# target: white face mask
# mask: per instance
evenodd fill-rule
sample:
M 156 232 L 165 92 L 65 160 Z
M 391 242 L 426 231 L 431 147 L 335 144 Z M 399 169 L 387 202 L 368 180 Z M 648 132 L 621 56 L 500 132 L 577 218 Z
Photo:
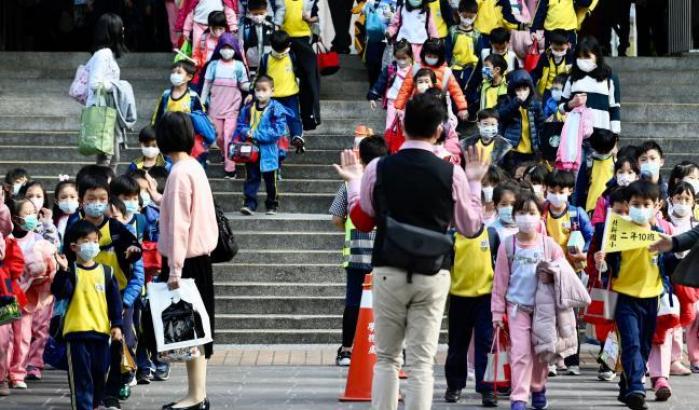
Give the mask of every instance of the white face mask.
M 497 135 L 498 131 L 498 126 L 496 125 L 480 125 L 479 123 L 479 132 L 481 137 L 484 142 L 488 142 L 490 141 Z
M 617 175 L 616 179 L 619 186 L 625 187 L 629 185 L 636 180 L 636 178 L 635 174 L 620 174 L 622 175 Z
M 439 60 L 439 58 L 437 57 L 425 57 L 424 61 L 427 65 L 431 66 L 435 66 L 438 64 Z
M 178 86 L 184 83 L 185 82 L 185 78 L 182 74 L 176 73 L 172 73 L 170 76 L 170 81 L 173 86 Z
M 540 223 L 540 219 L 534 215 L 525 214 L 523 215 L 518 215 L 515 217 L 515 221 L 520 231 L 526 233 L 530 233 L 534 232 L 536 228 Z
M 544 196 L 544 192 L 543 187 L 544 186 L 536 184 L 538 185 L 532 185 L 532 188 L 536 197 L 539 198 L 543 198 Z
M 408 0 L 408 3 L 414 8 L 420 7 L 422 4 L 422 0 Z
M 43 208 L 44 204 L 44 199 L 35 197 L 35 198 L 30 199 L 30 201 L 34 206 L 36 208 L 37 212 L 39 211 Z
M 230 60 L 234 57 L 235 53 L 235 52 L 233 49 L 229 48 L 224 48 L 220 50 L 221 56 L 223 60 Z
M 147 158 L 153 158 L 157 156 L 160 152 L 159 148 L 157 147 L 143 147 L 141 148 L 143 156 Z
M 568 201 L 568 196 L 564 194 L 548 193 L 547 196 L 547 200 L 553 207 L 558 208 L 562 207 L 566 205 Z
M 251 15 L 250 18 L 255 24 L 262 24 L 265 20 L 265 15 Z
M 592 59 L 588 59 L 578 58 L 576 62 L 577 65 L 580 70 L 584 72 L 588 72 L 588 73 L 596 69 L 597 65 Z
M 684 218 L 692 214 L 692 208 L 690 205 L 686 204 L 678 204 L 672 205 L 671 203 L 672 209 L 671 214 L 673 214 L 679 218 Z
M 267 91 L 255 91 L 255 97 L 259 102 L 266 103 L 271 97 L 272 93 Z
M 20 182 L 18 182 L 13 184 L 13 190 L 12 188 L 13 193 L 13 197 L 14 196 L 18 195 L 21 189 L 24 185 L 24 183 Z
M 419 93 L 421 94 L 428 90 L 430 88 L 431 88 L 429 83 L 417 83 L 416 88 L 418 92 Z
M 562 96 L 562 90 L 560 89 L 551 89 L 551 96 L 553 99 L 553 100 L 557 102 L 561 100 Z
M 468 27 L 472 26 L 475 21 L 475 18 L 468 18 L 460 17 L 461 24 L 464 26 Z
M 530 92 L 529 88 L 525 88 L 527 89 L 520 89 L 515 91 L 516 93 L 517 98 L 521 100 L 522 101 L 526 101 L 530 94 Z
M 483 199 L 484 203 L 491 203 L 492 201 L 494 188 L 492 186 L 488 186 L 486 187 L 482 187 Z
M 400 59 L 396 60 L 396 63 L 399 68 L 405 68 L 409 66 L 411 64 L 409 59 Z
M 551 53 L 554 57 L 558 57 L 559 58 L 564 57 L 567 53 L 567 51 L 565 50 L 561 51 L 557 51 L 552 49 L 551 52 Z
M 695 194 L 699 194 L 699 180 L 696 179 L 686 178 L 681 181 L 688 183 L 693 187 Z

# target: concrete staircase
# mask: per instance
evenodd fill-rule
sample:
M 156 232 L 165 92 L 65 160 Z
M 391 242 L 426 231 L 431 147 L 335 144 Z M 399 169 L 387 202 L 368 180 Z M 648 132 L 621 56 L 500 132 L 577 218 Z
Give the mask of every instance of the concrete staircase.
M 350 147 L 353 141 L 352 132 L 356 124 L 365 123 L 377 130 L 383 129 L 383 111 L 371 112 L 364 98 L 367 90 L 366 76 L 357 57 L 343 57 L 343 67 L 336 76 L 322 78 L 322 127 L 307 136 L 308 151 L 303 156 L 291 153 L 283 168 L 284 180 L 280 182 L 281 213 L 276 216 L 242 217 L 236 213 L 242 202 L 242 180 L 224 180 L 218 151 L 213 152 L 207 173 L 217 200 L 229 213 L 242 250 L 232 264 L 215 265 L 218 343 L 339 343 L 345 279 L 339 264 L 343 235 L 331 226 L 327 210 L 339 183 L 331 165 L 338 157 L 339 150 Z M 58 174 L 73 174 L 94 159 L 80 156 L 74 148 L 81 106 L 65 95 L 76 67 L 88 59 L 87 53 L 0 53 L 0 175 L 17 166 L 25 167 L 35 179 L 44 180 L 49 191 L 56 184 Z M 668 153 L 667 168 L 679 161 L 696 158 L 698 137 L 693 131 L 699 126 L 699 87 L 694 80 L 699 74 L 699 59 L 689 58 L 612 60 L 612 64 L 622 79 L 623 130 L 624 143 L 647 138 L 657 139 Z M 146 124 L 163 88 L 167 86 L 170 54 L 130 54 L 121 59 L 122 78 L 131 82 L 135 90 L 141 118 L 136 129 Z M 139 154 L 135 134 L 129 136 L 130 147 L 123 156 L 124 165 Z

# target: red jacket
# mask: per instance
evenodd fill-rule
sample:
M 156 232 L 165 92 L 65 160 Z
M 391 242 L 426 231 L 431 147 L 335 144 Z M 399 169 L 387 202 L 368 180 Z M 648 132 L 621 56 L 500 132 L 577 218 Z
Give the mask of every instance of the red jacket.
M 4 295 L 13 294 L 22 308 L 27 301 L 24 293 L 19 286 L 19 279 L 23 273 L 24 269 L 24 257 L 21 249 L 15 238 L 11 237 L 4 238 L 5 244 L 5 257 L 0 266 L 0 295 Z

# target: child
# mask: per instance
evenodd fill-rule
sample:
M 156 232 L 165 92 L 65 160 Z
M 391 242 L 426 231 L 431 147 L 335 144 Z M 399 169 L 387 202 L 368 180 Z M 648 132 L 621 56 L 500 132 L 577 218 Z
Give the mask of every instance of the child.
M 244 184 L 245 203 L 240 212 L 245 215 L 253 215 L 257 208 L 257 195 L 261 178 L 265 181 L 267 199 L 265 203 L 268 215 L 275 215 L 279 205 L 277 196 L 276 173 L 279 166 L 279 150 L 277 144 L 278 140 L 286 133 L 286 117 L 289 113 L 282 104 L 271 98 L 274 91 L 274 81 L 266 75 L 259 75 L 255 82 L 255 100 L 250 104 L 244 107 L 238 119 L 238 124 L 234 137 L 235 142 L 251 142 L 260 147 L 259 160 L 254 163 L 246 163 L 246 180 Z
M 294 53 L 291 49 L 291 41 L 289 35 L 283 31 L 277 31 L 272 34 L 271 41 L 272 51 L 263 57 L 258 74 L 269 76 L 275 83 L 273 99 L 286 108 L 289 113 L 285 119 L 288 126 L 292 144 L 297 147 L 297 152 L 304 152 L 303 128 L 301 120 L 299 97 L 300 88 L 296 73 L 297 67 Z
M 544 100 L 546 101 L 544 108 L 544 116 L 546 117 L 546 121 L 551 122 L 563 122 L 565 118 L 564 113 L 560 113 L 559 106 L 562 95 L 563 89 L 567 80 L 567 75 L 563 74 L 559 74 L 554 78 L 548 91 L 548 98 Z
M 6 204 L 11 205 L 9 202 L 12 198 L 13 199 L 18 196 L 21 189 L 31 178 L 26 170 L 20 168 L 16 168 L 7 172 L 4 182 L 3 187 L 5 194 L 5 200 Z
M 29 181 L 20 189 L 19 197 L 27 199 L 34 205 L 38 212 L 38 224 L 34 231 L 40 234 L 43 238 L 51 243 L 56 247 L 60 246 L 60 238 L 56 227 L 52 218 L 52 211 L 48 207 L 48 199 L 43 184 L 39 181 Z
M 122 303 L 117 280 L 110 267 L 96 262 L 95 258 L 100 252 L 100 237 L 98 227 L 85 220 L 74 223 L 66 242 L 66 248 L 76 255 L 76 261 L 71 264 L 64 255 L 56 257 L 60 268 L 51 287 L 52 294 L 59 299 L 69 299 L 69 304 L 63 320 L 63 335 L 67 342 L 69 374 L 72 407 L 81 410 L 88 410 L 110 404 L 105 397 L 105 379 L 109 366 L 110 338 L 114 346 L 121 347 L 122 333 Z
M 598 198 L 591 220 L 592 224 L 596 226 L 598 223 L 602 223 L 606 220 L 607 210 L 611 203 L 609 198 L 611 191 L 618 187 L 625 187 L 639 179 L 640 172 L 638 168 L 635 158 L 630 158 L 626 156 L 620 156 L 614 166 L 614 179 L 608 182 L 606 191 Z
M 220 39 L 223 34 L 226 33 L 226 15 L 221 11 L 212 11 L 208 16 L 208 30 L 203 33 L 201 38 L 199 41 L 192 44 L 192 59 L 196 62 L 197 69 L 201 70 L 209 62 Z
M 378 79 L 372 86 L 367 95 L 372 110 L 375 110 L 377 106 L 377 101 L 381 99 L 384 109 L 386 109 L 386 116 L 385 129 L 388 130 L 392 128 L 396 120 L 396 110 L 394 105 L 405 78 L 410 74 L 413 62 L 412 48 L 406 40 L 402 40 L 395 44 L 393 49 L 394 61 L 383 69 Z
M 508 89 L 508 85 L 505 79 L 505 72 L 507 71 L 508 65 L 504 58 L 498 54 L 491 54 L 483 60 L 482 75 L 483 80 L 480 87 L 479 108 L 481 110 L 489 108 L 495 108 L 500 97 L 507 94 Z
M 361 12 L 364 18 L 364 25 L 366 34 L 365 38 L 366 42 L 363 51 L 359 51 L 365 64 L 367 70 L 369 85 L 373 85 L 378 80 L 383 67 L 383 57 L 386 47 L 386 31 L 393 15 L 396 1 L 390 0 L 371 0 L 364 2 L 360 2 L 356 7 L 361 7 Z
M 449 323 L 449 343 L 445 369 L 447 388 L 445 395 L 445 401 L 452 403 L 458 402 L 461 397 L 461 391 L 466 386 L 468 361 L 467 356 L 470 340 L 474 340 L 475 350 L 474 354 L 476 390 L 481 396 L 483 407 L 497 407 L 497 399 L 492 384 L 482 383 L 492 343 L 493 333 L 491 306 L 491 295 L 493 284 L 494 253 L 497 248 L 498 234 L 494 228 L 488 228 L 483 223 L 479 233 L 472 237 L 466 237 L 458 233 L 455 234 L 454 255 L 454 262 L 451 274 L 451 282 L 448 319 Z
M 480 41 L 480 33 L 474 29 L 474 23 L 477 17 L 478 9 L 478 5 L 475 0 L 460 0 L 458 10 L 459 24 L 451 27 L 449 56 L 451 56 L 451 69 L 460 86 L 464 91 L 469 107 L 476 106 L 478 83 L 476 79 L 480 78 L 476 72 L 481 54 Z
M 261 63 L 262 57 L 271 51 L 271 36 L 275 30 L 275 26 L 273 20 L 273 16 L 268 13 L 269 6 L 267 0 L 248 0 L 247 7 L 247 14 L 242 21 L 242 40 L 246 58 L 251 72 L 256 72 Z
M 184 39 L 189 39 L 191 34 L 191 43 L 193 48 L 201 44 L 201 38 L 207 28 L 211 31 L 212 27 L 208 26 L 209 22 L 209 17 L 212 12 L 223 11 L 225 18 L 224 26 L 219 26 L 231 32 L 237 32 L 237 18 L 236 16 L 237 4 L 234 0 L 185 0 L 180 6 L 175 27 L 177 32 L 181 32 Z
M 660 146 L 653 140 L 642 142 L 637 152 L 637 160 L 641 178 L 659 186 L 660 193 L 660 197 L 664 202 L 668 196 L 668 186 L 666 182 L 664 182 L 660 174 L 660 170 L 664 164 L 664 155 Z
M 517 183 L 506 180 L 495 186 L 493 193 L 493 200 L 496 210 L 496 220 L 489 225 L 494 229 L 498 236 L 498 241 L 501 242 L 506 238 L 517 233 L 518 229 L 513 217 L 513 206 L 521 189 Z
M 0 296 L 11 297 L 21 308 L 27 303 L 26 298 L 20 284 L 25 265 L 23 253 L 16 239 L 10 235 L 11 230 L 3 233 L 3 238 L 0 242 L 3 251 L 4 257 L 0 266 Z M 0 346 L 4 347 L 0 352 L 0 397 L 6 396 L 10 396 L 10 387 L 8 381 L 9 377 L 10 363 L 10 358 L 13 356 L 10 348 L 13 346 L 13 325 L 9 323 L 0 326 Z M 5 207 L 4 202 L 1 206 Z
M 387 30 L 386 35 L 389 40 L 396 42 L 405 39 L 410 43 L 417 63 L 421 63 L 423 58 L 422 49 L 423 45 L 429 39 L 438 39 L 439 35 L 434 20 L 434 19 L 427 0 L 406 0 L 403 4 L 399 5 Z M 441 57 L 443 63 L 445 55 L 444 50 L 442 50 Z
M 502 135 L 512 144 L 513 148 L 507 155 L 503 161 L 505 169 L 512 172 L 519 163 L 536 159 L 539 152 L 539 133 L 545 120 L 541 103 L 536 94 L 531 77 L 525 70 L 516 70 L 509 75 L 507 95 L 502 98 L 497 107 L 501 122 Z
M 140 258 L 141 250 L 135 236 L 120 222 L 106 216 L 109 198 L 109 187 L 106 180 L 100 177 L 85 175 L 78 183 L 79 195 L 82 206 L 82 212 L 80 216 L 97 227 L 100 233 L 99 243 L 100 251 L 95 257 L 95 261 L 110 267 L 117 280 L 122 297 L 124 307 L 122 319 L 124 323 L 123 330 L 128 341 L 133 337 L 133 312 L 132 307 L 135 300 L 140 294 L 143 286 L 143 275 L 132 269 L 131 264 Z M 120 391 L 123 387 L 119 366 L 122 353 L 121 346 L 112 348 L 111 359 L 114 364 L 106 385 L 105 396 L 105 407 L 118 406 L 118 396 L 124 394 Z M 63 249 L 69 262 L 72 263 L 77 259 L 73 249 Z M 72 224 L 67 228 L 66 237 L 70 237 L 72 229 Z
M 699 166 L 697 163 L 690 161 L 682 161 L 673 168 L 668 179 L 668 192 L 674 191 L 674 187 L 681 182 L 687 182 L 693 187 L 695 192 L 699 193 Z
M 600 259 L 606 257 L 606 264 L 617 274 L 612 280 L 612 290 L 618 293 L 615 317 L 621 347 L 621 362 L 623 370 L 619 384 L 619 400 L 633 410 L 645 409 L 645 387 L 643 382 L 655 327 L 658 305 L 658 298 L 663 292 L 664 263 L 661 256 L 645 247 L 609 254 L 600 253 Z M 634 182 L 625 188 L 630 218 L 633 223 L 645 229 L 659 231 L 658 227 L 651 224 L 659 204 L 660 192 L 658 185 L 646 180 Z
M 531 73 L 533 80 L 537 86 L 537 90 L 545 102 L 551 95 L 551 90 L 557 77 L 561 75 L 569 75 L 573 62 L 573 54 L 569 45 L 566 32 L 562 30 L 554 30 L 551 34 L 551 45 L 544 54 L 540 56 L 539 61 L 536 67 Z M 561 85 L 561 93 L 563 88 Z
M 507 177 L 503 170 L 496 165 L 490 165 L 486 174 L 482 180 L 482 186 L 481 190 L 482 194 L 483 216 L 483 222 L 487 228 L 497 220 L 497 212 L 494 200 L 494 189 L 502 182 L 506 181 Z
M 489 54 L 497 54 L 503 56 L 503 57 L 507 63 L 507 68 L 504 74 L 520 69 L 521 65 L 514 51 L 509 48 L 510 38 L 510 32 L 504 28 L 498 27 L 493 30 L 490 35 L 490 48 L 483 48 L 481 52 L 481 59 L 484 60 Z
M 150 125 L 154 127 L 159 119 L 165 112 L 176 111 L 190 113 L 196 111 L 203 111 L 203 106 L 197 93 L 189 88 L 189 83 L 192 79 L 196 71 L 196 67 L 190 62 L 186 60 L 181 60 L 172 64 L 171 69 L 170 81 L 173 87 L 164 91 L 157 105 L 152 117 Z
M 618 136 L 610 131 L 603 129 L 595 129 L 589 139 L 590 147 L 592 151 L 586 167 L 588 171 L 588 178 L 583 179 L 584 186 L 575 187 L 578 192 L 577 204 L 585 204 L 585 211 L 592 212 L 595 208 L 598 199 L 606 189 L 608 182 L 614 177 L 615 153 L 618 141 Z
M 394 105 L 397 110 L 404 110 L 408 100 L 414 95 L 416 86 L 415 81 L 415 76 L 420 69 L 425 68 L 434 71 L 437 80 L 435 86 L 445 93 L 449 96 L 449 103 L 453 102 L 456 107 L 457 116 L 462 120 L 468 119 L 468 106 L 458 82 L 451 71 L 447 66 L 445 62 L 445 47 L 443 43 L 438 40 L 431 39 L 426 41 L 420 52 L 421 62 L 414 64 L 412 70 L 405 79 L 402 85 Z M 452 112 L 451 108 L 448 112 Z
M 533 409 L 545 409 L 549 406 L 546 396 L 547 365 L 533 351 L 532 322 L 537 284 L 537 265 L 543 261 L 562 261 L 565 256 L 559 245 L 551 238 L 536 232 L 541 222 L 541 209 L 533 195 L 524 192 L 518 196 L 513 208 L 515 222 L 520 232 L 504 239 L 498 250 L 495 268 L 491 305 L 493 325 L 499 328 L 504 328 L 504 315 L 508 315 L 509 335 L 511 344 L 509 353 L 512 373 L 512 391 L 510 396 L 511 410 L 525 410 L 531 392 Z
M 342 184 L 337 192 L 329 210 L 334 225 L 345 232 L 345 246 L 343 250 L 343 265 L 347 274 L 347 285 L 344 311 L 343 316 L 342 345 L 338 350 L 336 361 L 337 366 L 350 366 L 352 348 L 359 312 L 364 276 L 372 271 L 371 257 L 375 232 L 365 233 L 357 230 L 352 223 L 349 214 L 346 184 Z M 364 167 L 375 158 L 381 157 L 387 154 L 387 147 L 383 138 L 376 136 L 369 136 L 362 139 L 359 145 L 359 158 Z
M 481 33 L 481 48 L 486 48 L 490 46 L 490 36 L 492 31 L 497 28 L 502 27 L 508 30 L 522 30 L 521 25 L 512 12 L 511 2 L 499 0 L 478 0 L 478 14 L 475 23 L 475 29 Z
M 567 41 L 574 47 L 577 41 L 578 18 L 576 12 L 576 7 L 585 7 L 590 6 L 592 0 L 565 0 L 561 1 L 541 0 L 538 4 L 536 11 L 530 30 L 534 33 L 539 30 L 545 30 L 545 46 L 547 49 L 552 41 L 553 33 L 556 29 L 562 31 L 567 37 Z
M 484 109 L 479 111 L 477 115 L 478 123 L 478 128 L 479 134 L 475 136 L 467 138 L 461 141 L 461 145 L 466 151 L 467 147 L 475 145 L 486 154 L 490 156 L 491 164 L 499 164 L 512 147 L 509 141 L 499 135 L 499 116 L 496 110 L 492 109 Z
M 51 282 L 56 272 L 56 266 L 54 258 L 57 248 L 35 231 L 39 223 L 38 216 L 38 211 L 34 204 L 28 199 L 17 199 L 12 210 L 12 218 L 14 226 L 11 236 L 15 239 L 21 250 L 24 257 L 24 269 L 18 283 L 26 297 L 26 302 L 22 307 L 22 318 L 11 323 L 12 331 L 11 343 L 6 346 L 9 360 L 9 373 L 8 377 L 11 387 L 17 389 L 28 389 L 24 379 L 27 375 L 27 365 L 31 363 L 35 380 L 41 378 L 41 369 L 43 369 L 43 351 L 48 335 L 48 327 L 53 299 L 50 292 Z
M 208 114 L 215 126 L 217 137 L 217 144 L 223 154 L 224 166 L 224 174 L 226 179 L 235 179 L 236 173 L 235 162 L 229 159 L 227 143 L 235 130 L 238 115 L 242 101 L 242 93 L 249 91 L 250 84 L 246 67 L 243 61 L 243 57 L 236 52 L 235 43 L 237 41 L 231 33 L 224 33 L 219 40 L 210 62 L 207 66 L 202 93 L 202 101 L 208 106 Z
M 542 203 L 546 200 L 546 193 L 544 187 L 546 178 L 549 172 L 545 164 L 531 162 L 526 164 L 522 174 L 522 182 L 531 184 L 531 188 L 536 198 Z
M 437 38 L 446 43 L 449 42 L 448 36 L 450 28 L 457 24 L 454 20 L 455 11 L 452 7 L 449 0 L 432 0 L 427 3 L 431 15 L 437 32 Z
M 442 124 L 442 130 L 441 134 L 434 144 L 434 151 L 437 156 L 456 165 L 460 164 L 463 153 L 460 148 L 458 136 L 456 129 L 459 122 L 448 107 L 447 96 L 436 88 L 432 87 L 426 89 L 423 93 L 431 95 L 443 105 L 446 114 Z M 416 75 L 416 78 L 420 79 L 424 74 L 435 75 L 431 70 L 422 68 Z M 418 94 L 421 94 L 418 89 Z
M 169 170 L 172 166 L 171 160 L 163 155 L 160 151 L 157 145 L 155 130 L 153 126 L 148 125 L 140 131 L 138 139 L 142 154 L 142 156 L 133 161 L 130 165 L 128 171 L 131 172 L 138 169 L 142 169 L 147 171 L 156 166 L 162 166 Z

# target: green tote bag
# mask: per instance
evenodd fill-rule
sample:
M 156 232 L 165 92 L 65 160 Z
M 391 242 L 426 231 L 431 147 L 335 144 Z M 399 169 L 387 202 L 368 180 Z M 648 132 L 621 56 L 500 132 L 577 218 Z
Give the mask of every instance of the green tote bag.
M 81 115 L 81 128 L 78 143 L 79 152 L 83 155 L 95 155 L 100 153 L 112 155 L 114 151 L 114 135 L 117 118 L 117 109 L 107 106 L 106 102 L 104 88 L 97 89 L 97 105 L 83 108 Z

